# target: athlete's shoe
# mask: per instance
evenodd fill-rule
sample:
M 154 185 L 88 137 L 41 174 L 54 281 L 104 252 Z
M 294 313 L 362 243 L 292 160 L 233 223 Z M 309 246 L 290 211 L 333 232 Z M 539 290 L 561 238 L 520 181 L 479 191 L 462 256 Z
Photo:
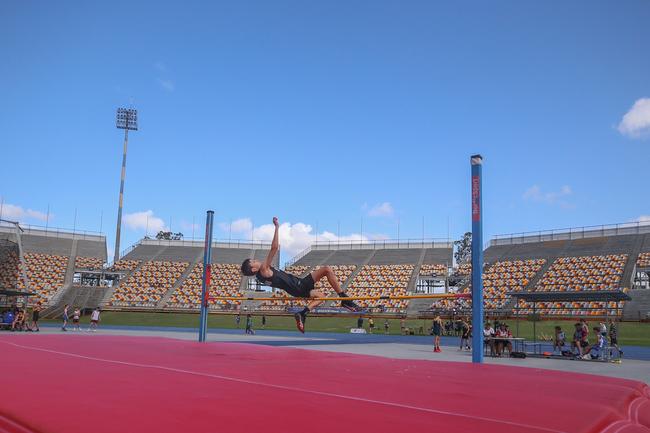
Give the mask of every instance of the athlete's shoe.
M 352 300 L 343 300 L 345 301 L 341 301 L 341 307 L 345 308 L 353 312 L 356 312 L 361 310 L 362 308 Z M 343 293 L 342 293 L 338 296 L 343 297 L 347 297 L 347 294 Z
M 307 316 L 300 313 L 295 313 L 294 316 L 296 323 L 297 328 L 300 332 L 304 334 L 304 324 L 306 317 Z

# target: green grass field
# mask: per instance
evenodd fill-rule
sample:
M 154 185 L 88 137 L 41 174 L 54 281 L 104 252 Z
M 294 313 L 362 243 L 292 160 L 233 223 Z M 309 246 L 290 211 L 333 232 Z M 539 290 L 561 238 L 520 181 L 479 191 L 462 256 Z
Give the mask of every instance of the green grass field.
M 153 313 L 131 312 L 115 312 L 107 311 L 102 313 L 101 324 L 106 325 L 143 326 L 198 327 L 198 314 L 184 313 Z M 650 323 L 626 322 L 618 325 L 619 343 L 623 345 L 650 346 Z M 343 317 L 309 317 L 307 324 L 309 332 L 336 332 L 347 333 L 351 327 L 356 327 L 356 316 L 351 315 Z M 542 334 L 553 335 L 555 325 L 561 326 L 569 338 L 573 332 L 573 321 L 544 321 L 536 323 L 536 333 L 538 337 Z M 267 316 L 266 329 L 275 330 L 288 330 L 295 331 L 295 323 L 292 317 L 284 316 Z M 209 328 L 237 328 L 234 315 L 210 314 L 208 321 Z M 519 320 L 519 336 L 529 339 L 533 339 L 533 323 L 525 320 Z M 431 325 L 431 320 L 406 320 L 406 326 L 418 330 L 421 326 L 427 333 Z M 389 333 L 395 335 L 400 333 L 400 319 L 389 319 Z M 384 334 L 384 319 L 378 317 L 375 321 L 375 333 Z M 517 321 L 511 320 L 506 322 L 510 325 L 513 334 L 517 334 Z M 258 330 L 261 326 L 261 317 L 254 316 L 254 328 Z M 243 316 L 239 327 L 244 328 L 245 317 Z M 589 322 L 590 327 L 596 326 L 598 322 Z M 81 322 L 87 323 L 90 318 L 84 317 Z M 367 330 L 367 320 L 364 320 L 364 325 Z

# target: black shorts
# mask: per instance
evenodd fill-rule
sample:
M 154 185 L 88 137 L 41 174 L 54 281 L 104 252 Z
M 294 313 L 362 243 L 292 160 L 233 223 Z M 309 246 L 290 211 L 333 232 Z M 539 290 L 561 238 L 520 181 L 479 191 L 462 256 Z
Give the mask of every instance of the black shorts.
M 314 288 L 314 281 L 311 273 L 304 277 L 305 278 L 298 279 L 295 285 L 290 286 L 283 288 L 288 294 L 294 297 L 308 298 L 310 297 L 310 293 Z
M 617 338 L 618 337 L 610 337 L 610 345 L 618 345 Z

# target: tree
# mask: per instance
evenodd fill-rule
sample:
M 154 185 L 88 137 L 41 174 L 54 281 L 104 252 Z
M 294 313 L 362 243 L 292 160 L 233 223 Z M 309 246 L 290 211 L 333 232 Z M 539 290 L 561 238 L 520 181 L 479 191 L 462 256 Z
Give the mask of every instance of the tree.
M 156 236 L 156 239 L 161 240 L 182 240 L 183 238 L 183 233 L 179 232 L 177 233 L 173 233 L 170 231 L 164 232 L 166 231 L 159 231 Z
M 454 255 L 457 264 L 467 262 L 471 259 L 472 243 L 472 232 L 466 232 L 460 240 L 454 241 L 454 245 L 456 248 Z

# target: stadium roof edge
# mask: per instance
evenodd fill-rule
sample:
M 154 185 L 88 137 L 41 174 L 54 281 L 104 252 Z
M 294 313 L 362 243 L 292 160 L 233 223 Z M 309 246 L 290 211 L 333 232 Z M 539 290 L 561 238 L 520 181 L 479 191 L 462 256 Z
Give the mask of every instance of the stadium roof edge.
M 246 249 L 269 248 L 272 242 L 267 241 L 256 241 L 234 240 L 215 240 L 211 243 L 213 248 L 237 248 Z M 169 246 L 204 247 L 204 239 L 176 240 L 155 239 L 147 238 L 143 238 L 133 246 L 142 245 Z
M 35 226 L 34 225 L 18 224 L 22 231 L 21 235 L 29 235 L 68 239 L 85 240 L 91 240 L 101 242 L 106 242 L 106 237 L 103 233 L 91 231 L 79 230 L 71 230 L 59 228 Z M 13 228 L 6 225 L 0 225 L 0 232 L 9 232 L 13 231 Z
M 290 265 L 296 262 L 312 251 L 321 250 L 327 250 L 331 251 L 340 250 L 362 250 L 385 249 L 419 249 L 428 248 L 453 249 L 453 241 L 446 239 L 410 239 L 398 240 L 392 239 L 353 241 L 323 241 L 315 242 L 310 246 L 289 260 L 285 265 Z
M 497 246 L 550 241 L 567 240 L 627 235 L 642 234 L 646 234 L 650 233 L 650 222 L 631 222 L 625 223 L 607 225 L 578 227 L 535 231 L 499 235 L 495 235 L 490 241 L 488 246 Z

